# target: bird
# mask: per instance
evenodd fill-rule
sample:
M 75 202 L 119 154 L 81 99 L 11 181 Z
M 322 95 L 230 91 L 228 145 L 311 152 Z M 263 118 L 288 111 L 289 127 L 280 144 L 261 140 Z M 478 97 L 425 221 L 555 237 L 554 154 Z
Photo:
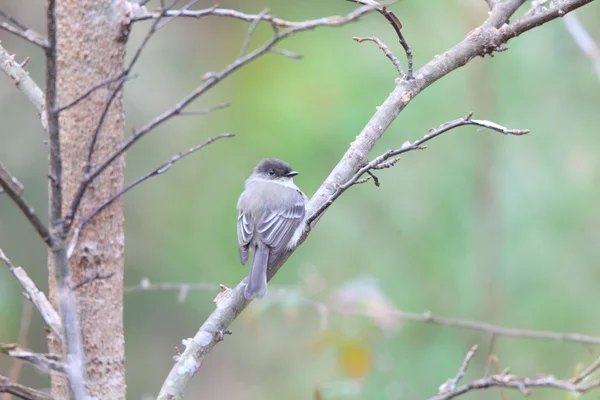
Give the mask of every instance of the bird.
M 253 253 L 253 258 L 243 296 L 248 300 L 265 297 L 267 290 L 267 269 L 275 264 L 279 258 L 287 249 L 294 248 L 303 233 L 306 217 L 307 196 L 295 185 L 293 178 L 299 174 L 285 161 L 273 158 L 268 158 L 260 161 L 245 182 L 245 188 L 238 200 L 237 207 L 238 213 L 237 228 L 239 255 L 242 266 L 246 265 L 251 249 Z

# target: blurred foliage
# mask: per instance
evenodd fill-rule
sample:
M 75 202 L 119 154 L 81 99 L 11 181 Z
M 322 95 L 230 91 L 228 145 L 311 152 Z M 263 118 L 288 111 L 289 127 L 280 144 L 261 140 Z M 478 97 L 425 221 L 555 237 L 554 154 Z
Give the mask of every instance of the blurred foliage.
M 509 41 L 509 51 L 477 59 L 433 85 L 411 103 L 376 146 L 376 154 L 422 136 L 431 127 L 474 111 L 475 118 L 488 119 L 512 128 L 529 128 L 533 133 L 524 137 L 508 137 L 492 132 L 463 127 L 430 142 L 427 150 L 406 155 L 393 169 L 380 171 L 381 189 L 369 184 L 353 188 L 339 199 L 271 284 L 298 286 L 305 296 L 327 299 L 343 284 L 368 272 L 393 307 L 410 311 L 432 310 L 435 314 L 482 320 L 511 327 L 600 334 L 600 321 L 595 314 L 599 300 L 600 148 L 600 83 L 589 60 L 577 48 L 560 20 Z M 221 132 L 236 132 L 236 139 L 220 141 L 178 163 L 172 170 L 134 189 L 126 197 L 126 282 L 136 286 L 144 276 L 154 281 L 207 282 L 235 285 L 248 271 L 238 263 L 235 224 L 237 198 L 252 167 L 263 157 L 282 157 L 301 172 L 296 181 L 308 195 L 314 192 L 394 85 L 396 70 L 373 43 L 355 44 L 351 36 L 378 36 L 404 61 L 392 29 L 378 14 L 339 29 L 325 28 L 299 34 L 279 46 L 305 55 L 299 62 L 271 53 L 236 73 L 194 104 L 194 110 L 229 101 L 232 107 L 201 117 L 181 117 L 160 126 L 127 154 L 127 181 L 133 180 L 181 151 Z M 276 309 L 255 302 L 232 327 L 234 334 L 214 350 L 190 385 L 187 398 L 276 399 L 338 398 L 425 399 L 456 372 L 469 348 L 477 342 L 481 347 L 465 379 L 483 375 L 491 337 L 471 331 L 405 322 L 389 332 L 369 318 L 331 315 L 327 325 L 335 334 L 321 351 L 309 351 L 322 334 L 318 313 L 298 301 Z M 126 84 L 127 128 L 141 126 L 197 86 L 205 72 L 219 69 L 236 56 L 249 24 L 220 18 L 172 22 L 151 41 L 137 66 L 138 78 Z M 189 338 L 213 308 L 213 293 L 191 293 L 182 305 L 174 292 L 129 293 L 125 300 L 128 399 L 156 394 L 182 338 Z M 0 79 L 0 158 L 24 184 L 26 197 L 43 216 L 46 205 L 46 149 L 35 111 L 4 75 Z M 404 34 L 414 50 L 416 68 L 456 43 L 488 16 L 484 0 L 435 1 L 402 0 L 392 7 L 404 24 Z M 597 350 L 574 344 L 498 338 L 493 348 L 502 368 L 509 366 L 514 374 L 550 373 L 564 378 L 599 355 Z M 45 290 L 47 277 L 45 247 L 7 196 L 0 196 L 0 247 Z M 293 20 L 348 13 L 357 5 L 339 0 L 257 0 L 250 3 L 231 0 L 220 5 L 255 13 L 268 6 L 276 16 Z M 0 342 L 17 341 L 22 300 L 20 288 L 4 268 L 0 268 Z M 27 69 L 41 85 L 43 81 L 43 53 L 0 30 L 1 44 L 20 59 L 31 57 Z M 44 2 L 3 1 L 1 8 L 36 30 L 44 31 Z M 600 5 L 596 2 L 577 12 L 590 34 L 600 42 Z M 42 352 L 46 350 L 40 318 L 35 316 L 29 347 Z M 21 381 L 37 387 L 48 386 L 47 378 L 26 367 Z M 135 24 L 129 46 L 135 50 L 150 24 Z M 536 391 L 533 399 L 566 399 L 565 392 Z M 269 25 L 258 28 L 253 47 L 269 36 Z M 496 400 L 498 390 L 463 397 Z M 0 373 L 6 373 L 11 361 L 0 357 Z M 521 398 L 519 393 L 506 392 L 507 398 Z

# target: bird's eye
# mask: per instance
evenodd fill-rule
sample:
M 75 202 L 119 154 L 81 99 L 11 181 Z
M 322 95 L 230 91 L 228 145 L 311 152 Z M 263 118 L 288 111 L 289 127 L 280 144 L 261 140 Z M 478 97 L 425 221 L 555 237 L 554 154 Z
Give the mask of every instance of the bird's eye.
M 268 173 L 270 174 L 268 175 L 274 175 L 275 173 L 274 169 L 270 169 Z

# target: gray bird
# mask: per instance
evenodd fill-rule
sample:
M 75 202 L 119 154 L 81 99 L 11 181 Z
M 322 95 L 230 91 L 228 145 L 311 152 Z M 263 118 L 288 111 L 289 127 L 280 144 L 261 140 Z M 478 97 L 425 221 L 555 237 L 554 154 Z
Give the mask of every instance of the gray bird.
M 238 212 L 237 228 L 239 253 L 242 265 L 246 265 L 251 248 L 254 253 L 252 264 L 244 293 L 245 298 L 249 300 L 255 297 L 264 297 L 267 291 L 267 268 L 275 264 L 279 257 L 284 253 L 286 249 L 294 247 L 304 231 L 307 198 L 304 194 L 294 183 L 293 178 L 299 173 L 292 169 L 288 163 L 277 159 L 264 159 L 256 167 L 245 183 L 245 189 L 239 198 L 237 206 Z

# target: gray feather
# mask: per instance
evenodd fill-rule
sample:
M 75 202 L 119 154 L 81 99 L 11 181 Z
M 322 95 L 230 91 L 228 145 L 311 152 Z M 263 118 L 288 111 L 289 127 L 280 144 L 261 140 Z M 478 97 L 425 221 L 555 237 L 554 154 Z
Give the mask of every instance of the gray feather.
M 248 300 L 257 297 L 261 298 L 265 296 L 267 291 L 267 281 L 266 277 L 267 273 L 267 267 L 269 255 L 269 248 L 256 246 L 255 249 L 252 265 L 248 276 L 247 285 L 244 291 L 244 297 Z

